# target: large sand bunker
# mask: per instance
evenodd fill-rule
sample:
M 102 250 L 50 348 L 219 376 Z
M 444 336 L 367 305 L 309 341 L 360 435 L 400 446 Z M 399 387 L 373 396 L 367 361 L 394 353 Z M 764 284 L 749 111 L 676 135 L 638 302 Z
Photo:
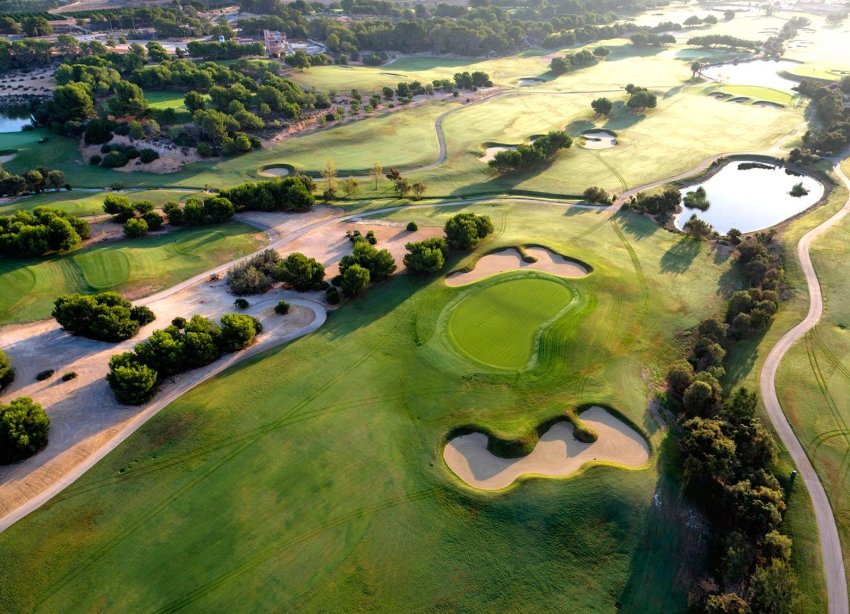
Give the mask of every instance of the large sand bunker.
M 517 146 L 492 146 L 485 149 L 484 155 L 478 158 L 479 161 L 486 164 L 495 159 L 496 154 L 504 151 L 515 150 Z
M 618 145 L 617 134 L 611 131 L 599 129 L 595 130 L 590 130 L 583 132 L 580 136 L 580 144 L 583 148 L 590 149 L 601 149 L 612 148 Z
M 260 176 L 267 177 L 283 177 L 287 176 L 291 174 L 291 167 L 283 165 L 279 166 L 272 166 L 262 169 L 259 173 Z
M 462 271 L 450 274 L 445 280 L 446 284 L 453 287 L 469 284 L 489 276 L 513 270 L 533 270 L 547 272 L 561 277 L 570 278 L 582 277 L 588 274 L 588 268 L 577 262 L 568 259 L 543 247 L 530 247 L 525 250 L 527 255 L 536 258 L 536 262 L 525 262 L 517 248 L 509 248 L 486 255 L 477 261 L 472 271 Z
M 494 455 L 487 449 L 488 437 L 482 433 L 473 433 L 457 437 L 449 441 L 444 448 L 443 457 L 449 468 L 462 480 L 469 485 L 482 490 L 497 490 L 505 488 L 524 475 L 552 477 L 564 477 L 576 472 L 585 464 L 595 462 L 610 462 L 629 467 L 639 467 L 648 462 L 650 453 L 648 444 L 639 433 L 601 407 L 595 406 L 580 414 L 581 421 L 598 435 L 597 441 L 588 444 L 580 442 L 573 437 L 574 426 L 569 421 L 557 422 L 542 436 L 531 453 L 522 458 L 502 458 Z

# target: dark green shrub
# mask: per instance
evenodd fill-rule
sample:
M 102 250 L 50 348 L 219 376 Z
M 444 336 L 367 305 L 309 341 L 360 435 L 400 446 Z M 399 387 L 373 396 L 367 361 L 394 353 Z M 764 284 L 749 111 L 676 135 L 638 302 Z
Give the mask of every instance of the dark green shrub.
M 145 365 L 138 362 L 134 355 L 128 351 L 114 356 L 110 359 L 109 370 L 106 378 L 118 401 L 123 404 L 130 405 L 140 405 L 152 399 L 156 392 L 158 379 L 157 372 Z
M 11 359 L 0 349 L 0 390 L 1 390 L 10 384 L 14 380 L 15 374 L 15 369 L 13 368 Z
M 280 300 L 275 307 L 275 312 L 281 315 L 285 315 L 289 313 L 291 307 L 289 303 L 284 300 Z
M 164 223 L 164 218 L 158 213 L 152 211 L 144 214 L 142 218 L 147 225 L 149 231 L 156 231 L 161 229 Z
M 251 316 L 232 313 L 222 315 L 221 322 L 221 339 L 220 346 L 223 351 L 229 352 L 238 351 L 245 348 L 252 343 L 257 334 L 261 333 L 262 327 L 259 321 L 255 318 Z
M 297 291 L 304 291 L 313 290 L 324 280 L 325 272 L 324 266 L 313 258 L 309 258 L 299 252 L 295 252 L 278 262 L 273 272 L 274 278 L 287 284 Z
M 156 160 L 160 157 L 160 154 L 155 150 L 148 148 L 146 148 L 141 150 L 139 158 L 142 162 L 147 164 Z
M 148 224 L 144 219 L 132 218 L 125 223 L 123 229 L 125 235 L 130 238 L 136 238 L 141 236 L 148 231 Z
M 409 232 L 414 232 L 418 230 L 418 226 L 416 222 L 410 221 L 407 225 L 406 230 Z
M 101 164 L 104 168 L 117 168 L 125 166 L 129 160 L 127 156 L 123 152 L 115 151 L 111 151 L 105 155 Z
M 242 298 L 237 298 L 234 302 L 234 304 L 237 308 L 242 309 L 247 309 L 250 305 L 248 301 L 246 299 Z
M 21 397 L 14 400 L 8 405 L 0 405 L 0 463 L 5 464 L 17 461 L 28 457 L 39 451 L 47 444 L 50 421 L 42 407 L 27 397 Z
M 89 165 L 96 166 L 100 164 L 102 160 L 101 156 L 96 154 L 91 157 L 89 161 Z
M 48 369 L 40 372 L 36 375 L 36 381 L 43 381 L 53 376 L 56 371 L 52 369 Z
M 447 221 L 444 228 L 447 243 L 450 248 L 458 250 L 474 248 L 480 240 L 495 231 L 489 216 L 481 216 L 471 213 L 458 213 Z
M 341 299 L 339 292 L 335 287 L 331 286 L 326 289 L 326 299 L 329 305 L 337 305 L 340 303 Z
M 115 342 L 127 339 L 136 334 L 141 326 L 154 320 L 153 313 L 146 307 L 133 307 L 131 303 L 113 291 L 94 295 L 62 295 L 56 299 L 52 315 L 65 330 L 71 334 L 83 336 L 98 340 Z
M 78 377 L 78 373 L 76 372 L 67 372 L 62 375 L 62 381 L 66 382 L 74 379 Z

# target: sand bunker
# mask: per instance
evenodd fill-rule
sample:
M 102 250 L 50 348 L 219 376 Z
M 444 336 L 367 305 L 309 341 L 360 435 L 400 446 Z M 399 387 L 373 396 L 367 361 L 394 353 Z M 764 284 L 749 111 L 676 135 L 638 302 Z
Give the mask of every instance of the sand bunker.
M 0 156 L 0 164 L 5 163 L 6 163 L 12 160 L 16 157 L 17 153 L 10 153 L 12 154 L 8 154 Z
M 777 109 L 783 109 L 786 107 L 781 104 L 768 101 L 758 101 L 753 103 L 753 106 L 761 107 L 765 107 Z
M 494 455 L 487 449 L 488 437 L 482 433 L 473 433 L 457 437 L 449 441 L 444 448 L 443 457 L 449 468 L 462 480 L 469 485 L 482 490 L 497 490 L 505 488 L 524 475 L 555 477 L 564 477 L 576 472 L 585 464 L 595 462 L 610 462 L 629 467 L 639 467 L 648 462 L 650 454 L 649 446 L 640 434 L 603 408 L 595 406 L 582 413 L 580 419 L 599 436 L 597 441 L 589 444 L 580 442 L 573 437 L 574 426 L 569 421 L 557 422 L 542 436 L 532 452 L 527 456 L 519 458 L 502 458 Z
M 485 154 L 478 158 L 479 161 L 486 164 L 495 158 L 496 154 L 503 151 L 515 150 L 517 146 L 496 146 L 492 147 L 485 148 Z
M 580 136 L 580 145 L 585 148 L 590 149 L 603 149 L 615 147 L 618 143 L 617 137 L 616 133 L 605 130 L 589 130 L 584 132 Z
M 260 176 L 267 177 L 283 177 L 288 176 L 291 172 L 290 168 L 286 166 L 273 166 L 261 170 L 259 173 Z
M 579 263 L 568 259 L 543 247 L 530 247 L 525 250 L 527 254 L 536 258 L 536 262 L 525 262 L 517 248 L 509 248 L 486 255 L 479 259 L 472 270 L 453 273 L 446 277 L 445 281 L 448 286 L 455 287 L 472 283 L 486 277 L 513 270 L 535 270 L 550 273 L 561 277 L 572 278 L 582 277 L 588 274 L 588 269 Z
M 545 82 L 545 80 L 540 78 L 520 78 L 517 82 L 519 86 L 524 87 L 532 86 L 540 84 Z
M 728 100 L 727 102 L 731 102 L 741 104 L 745 103 L 750 100 L 750 98 L 741 96 L 742 97 L 735 97 Z

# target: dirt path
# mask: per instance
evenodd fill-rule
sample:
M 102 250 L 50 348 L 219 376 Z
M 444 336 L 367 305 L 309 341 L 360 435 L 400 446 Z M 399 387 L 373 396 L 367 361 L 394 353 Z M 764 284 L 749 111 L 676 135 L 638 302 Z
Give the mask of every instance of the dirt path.
M 775 384 L 776 375 L 780 364 L 788 350 L 819 322 L 823 312 L 823 301 L 822 292 L 810 254 L 810 248 L 813 241 L 845 217 L 850 211 L 850 198 L 842 208 L 830 218 L 804 235 L 797 245 L 797 255 L 807 282 L 810 304 L 807 316 L 776 343 L 765 360 L 760 376 L 760 388 L 767 412 L 785 446 L 788 450 L 804 481 L 811 497 L 818 528 L 828 594 L 828 605 L 830 614 L 848 614 L 848 592 L 840 538 L 832 508 L 825 490 L 808 456 L 783 411 L 778 399 Z M 850 190 L 850 181 L 841 169 L 840 161 L 835 163 L 835 173 Z

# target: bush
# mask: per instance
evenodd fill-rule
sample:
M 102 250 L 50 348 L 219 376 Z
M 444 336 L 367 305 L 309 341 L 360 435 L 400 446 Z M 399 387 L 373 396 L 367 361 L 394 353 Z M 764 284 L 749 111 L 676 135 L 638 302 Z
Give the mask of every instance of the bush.
M 410 221 L 412 222 L 408 222 L 406 229 L 409 232 L 414 232 L 418 230 L 418 226 L 416 222 Z
M 275 307 L 275 312 L 281 315 L 285 315 L 289 313 L 291 307 L 289 303 L 284 300 L 280 300 Z
M 444 227 L 447 244 L 452 249 L 473 249 L 480 240 L 493 232 L 494 228 L 489 216 L 481 216 L 471 213 L 459 213 L 448 220 Z
M 133 307 L 131 303 L 116 293 L 112 292 L 105 292 L 94 295 L 62 295 L 56 299 L 52 315 L 63 328 L 71 334 L 83 336 L 97 340 L 117 342 L 133 337 L 142 325 L 150 323 L 155 317 L 148 307 Z
M 62 381 L 65 382 L 72 380 L 78 377 L 78 373 L 76 372 L 67 372 L 62 375 Z
M 265 250 L 265 251 L 241 263 L 235 265 L 229 269 L 226 275 L 226 281 L 230 291 L 234 294 L 239 295 L 264 293 L 270 289 L 273 281 L 272 275 L 277 269 L 281 257 L 273 250 Z
M 610 202 L 610 195 L 602 188 L 597 186 L 593 186 L 586 189 L 583 194 L 584 200 L 590 203 L 606 204 Z
M 14 462 L 31 456 L 43 448 L 47 443 L 50 420 L 40 405 L 27 397 L 21 397 L 14 400 L 8 405 L 0 405 L 0 463 L 5 464 Z
M 140 151 L 139 157 L 142 162 L 147 164 L 156 160 L 159 159 L 160 155 L 156 150 L 149 148 L 145 148 Z
M 203 157 L 210 157 L 215 155 L 215 151 L 213 147 L 206 143 L 198 143 L 197 150 L 199 155 Z
M 367 270 L 371 281 L 380 281 L 386 278 L 396 270 L 396 265 L 394 259 L 391 254 L 387 249 L 378 250 L 365 241 L 355 242 L 352 254 L 344 256 L 339 260 L 339 269 L 344 278 L 348 268 L 357 265 Z
M 276 279 L 287 284 L 297 291 L 307 291 L 316 289 L 322 282 L 325 276 L 325 267 L 316 260 L 298 252 L 294 252 L 276 264 L 273 275 Z
M 58 210 L 42 207 L 37 207 L 30 211 L 17 210 L 12 216 L 0 216 L 0 255 L 19 258 L 29 256 L 39 256 L 52 251 L 64 251 L 72 248 L 90 236 L 90 227 L 86 221 Z
M 46 380 L 50 378 L 55 374 L 55 370 L 51 369 L 47 369 L 40 372 L 36 375 L 36 381 L 42 381 Z
M 4 351 L 0 350 L 0 390 L 1 390 L 10 384 L 14 380 L 15 374 L 15 370 L 12 365 L 12 361 Z
M 127 405 L 141 405 L 152 399 L 156 392 L 158 379 L 157 372 L 145 365 L 137 361 L 132 353 L 127 352 L 111 357 L 109 365 L 109 371 L 106 378 L 117 400 L 121 403 Z
M 144 235 L 148 230 L 148 223 L 143 219 L 133 218 L 124 223 L 123 230 L 125 235 L 130 238 L 134 238 Z
M 444 238 L 433 238 L 422 241 L 407 243 L 405 247 L 408 253 L 404 257 L 404 264 L 411 271 L 417 273 L 436 273 L 443 269 L 448 252 L 448 247 Z
M 337 305 L 341 302 L 341 298 L 339 293 L 336 287 L 331 286 L 326 289 L 326 299 L 329 305 Z
M 96 154 L 91 157 L 89 161 L 89 165 L 96 166 L 101 164 L 102 158 L 101 156 Z
M 261 333 L 262 327 L 260 323 L 256 318 L 246 315 L 230 313 L 222 316 L 221 321 L 221 341 L 220 346 L 223 351 L 231 352 L 240 350 L 246 347 L 252 343 L 257 334 Z
M 370 271 L 358 264 L 350 264 L 342 275 L 342 290 L 349 296 L 355 296 L 361 293 L 369 286 L 370 280 Z
M 143 215 L 142 220 L 148 225 L 148 230 L 152 231 L 156 231 L 161 229 L 165 221 L 162 215 L 158 213 L 151 211 Z
M 235 307 L 239 308 L 240 309 L 247 309 L 250 305 L 248 301 L 246 299 L 242 298 L 237 298 L 234 302 Z
M 111 151 L 105 155 L 100 166 L 107 168 L 117 168 L 125 166 L 128 163 L 129 159 L 123 152 L 117 151 Z

